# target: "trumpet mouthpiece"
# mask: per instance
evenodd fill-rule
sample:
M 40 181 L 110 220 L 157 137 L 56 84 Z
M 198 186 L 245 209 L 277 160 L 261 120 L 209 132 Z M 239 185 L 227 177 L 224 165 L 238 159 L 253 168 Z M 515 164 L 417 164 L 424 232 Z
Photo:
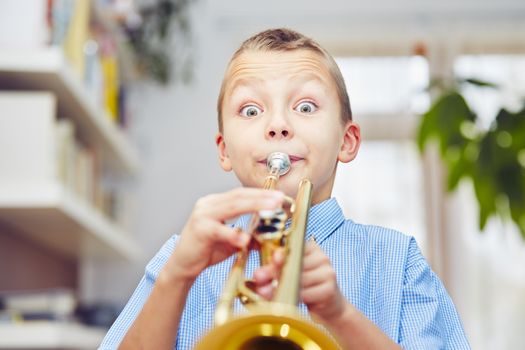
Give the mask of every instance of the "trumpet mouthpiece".
M 290 170 L 291 164 L 289 157 L 286 153 L 280 152 L 273 152 L 268 156 L 267 161 L 267 168 L 270 173 L 276 172 L 279 176 L 284 175 Z

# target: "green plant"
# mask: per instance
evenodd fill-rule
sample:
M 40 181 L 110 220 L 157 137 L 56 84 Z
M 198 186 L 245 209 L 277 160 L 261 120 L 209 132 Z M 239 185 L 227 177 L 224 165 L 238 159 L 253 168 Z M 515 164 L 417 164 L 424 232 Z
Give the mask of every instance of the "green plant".
M 188 56 L 188 48 L 190 40 L 190 32 L 189 7 L 193 0 L 155 0 L 149 2 L 138 9 L 141 21 L 135 25 L 125 25 L 125 30 L 134 54 L 136 66 L 140 74 L 166 85 L 172 79 L 180 78 L 184 81 L 191 81 L 191 60 Z M 178 66 L 179 70 L 173 71 L 173 66 Z
M 440 154 L 448 170 L 447 190 L 454 191 L 461 179 L 467 178 L 472 181 L 479 207 L 479 227 L 483 230 L 489 217 L 496 215 L 510 219 L 517 224 L 522 235 L 525 240 L 525 107 L 514 113 L 502 107 L 488 130 L 483 130 L 477 122 L 477 115 L 472 110 L 460 92 L 460 84 L 472 84 L 480 88 L 490 88 L 497 89 L 497 85 L 474 79 L 459 80 L 453 87 L 441 88 L 441 92 L 431 107 L 422 117 L 418 132 L 417 140 L 420 151 L 424 150 L 430 139 L 438 141 Z

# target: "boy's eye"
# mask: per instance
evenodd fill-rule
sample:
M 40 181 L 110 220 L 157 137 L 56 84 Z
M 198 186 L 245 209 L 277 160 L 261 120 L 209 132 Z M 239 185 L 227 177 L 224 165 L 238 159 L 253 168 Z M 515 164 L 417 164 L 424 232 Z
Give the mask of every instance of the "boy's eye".
M 314 103 L 306 101 L 304 102 L 299 103 L 295 109 L 298 112 L 307 114 L 315 112 L 317 110 L 317 106 Z
M 249 117 L 255 117 L 259 115 L 263 111 L 258 107 L 253 105 L 250 105 L 243 107 L 240 112 L 242 116 Z

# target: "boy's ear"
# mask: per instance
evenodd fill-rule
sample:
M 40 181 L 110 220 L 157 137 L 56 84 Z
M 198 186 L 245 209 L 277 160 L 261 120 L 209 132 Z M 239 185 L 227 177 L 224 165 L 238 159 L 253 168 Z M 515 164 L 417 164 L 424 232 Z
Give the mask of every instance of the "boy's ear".
M 215 139 L 216 144 L 218 149 L 219 161 L 222 168 L 226 171 L 231 171 L 232 169 L 231 163 L 228 155 L 226 149 L 226 145 L 224 139 L 224 137 L 220 131 L 216 136 Z
M 351 121 L 348 121 L 345 127 L 341 148 L 337 159 L 343 163 L 347 163 L 353 160 L 357 155 L 360 146 L 361 140 L 360 129 L 359 125 Z

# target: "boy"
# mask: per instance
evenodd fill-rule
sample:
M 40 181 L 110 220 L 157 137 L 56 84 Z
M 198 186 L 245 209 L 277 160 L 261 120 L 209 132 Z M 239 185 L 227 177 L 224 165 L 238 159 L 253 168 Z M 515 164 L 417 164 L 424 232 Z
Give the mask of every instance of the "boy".
M 349 101 L 342 76 L 332 57 L 315 42 L 291 30 L 279 29 L 262 32 L 245 41 L 230 61 L 218 99 L 219 131 L 216 140 L 221 168 L 234 172 L 244 186 L 225 193 L 206 196 L 197 202 L 180 236 L 172 237 L 146 267 L 146 273 L 132 297 L 101 345 L 101 349 L 121 348 L 190 349 L 211 325 L 216 304 L 232 263 L 232 254 L 249 244 L 250 238 L 246 232 L 251 212 L 279 207 L 283 201 L 283 193 L 295 198 L 299 181 L 307 177 L 314 186 L 306 239 L 314 237 L 316 242 L 306 244 L 300 297 L 310 315 L 327 328 L 344 349 L 394 349 L 400 347 L 414 349 L 465 349 L 469 347 L 456 311 L 442 284 L 431 270 L 419 251 L 414 239 L 385 228 L 360 225 L 345 219 L 335 199 L 330 198 L 338 162 L 350 162 L 355 158 L 360 144 L 360 129 L 352 120 Z M 277 251 L 270 265 L 257 269 L 257 252 L 250 254 L 247 271 L 254 276 L 257 292 L 268 299 L 274 290 L 271 281 L 278 275 L 283 260 L 282 253 Z M 267 174 L 265 163 L 267 155 L 276 151 L 288 153 L 292 163 L 291 170 L 278 181 L 278 191 L 259 190 Z M 233 227 L 224 221 L 241 216 Z

